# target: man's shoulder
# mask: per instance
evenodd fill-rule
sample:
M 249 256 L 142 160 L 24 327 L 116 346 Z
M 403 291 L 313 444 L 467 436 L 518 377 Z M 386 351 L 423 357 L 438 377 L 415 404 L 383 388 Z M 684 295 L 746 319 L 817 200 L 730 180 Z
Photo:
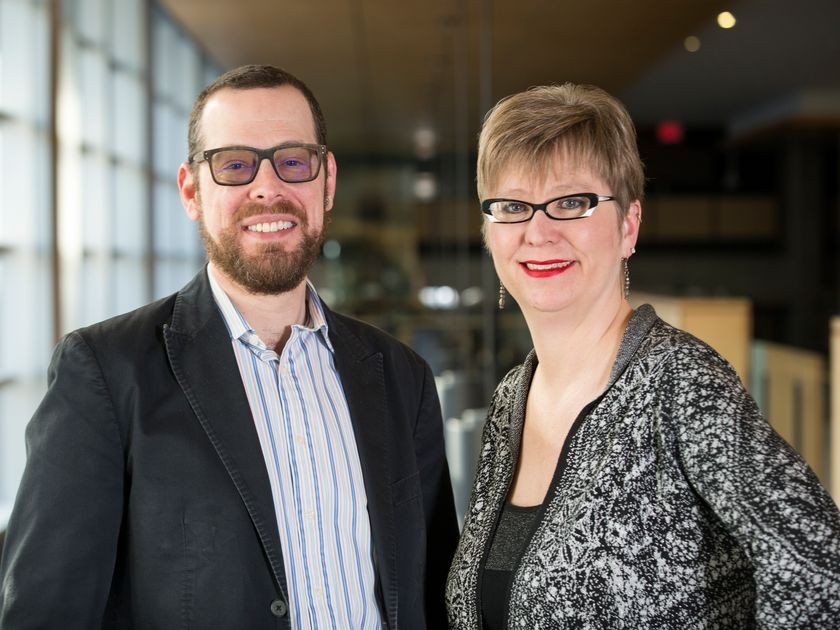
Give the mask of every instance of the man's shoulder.
M 411 361 L 426 365 L 425 360 L 406 344 L 389 333 L 374 325 L 354 317 L 325 308 L 331 338 L 358 347 L 361 351 L 372 352 L 380 352 L 392 356 L 400 356 Z
M 126 334 L 136 335 L 146 328 L 156 328 L 170 320 L 177 294 L 175 293 L 168 296 L 126 312 L 80 328 L 74 331 L 86 338 L 95 338 Z
M 134 357 L 132 360 L 159 352 L 164 344 L 164 328 L 173 324 L 173 316 L 178 307 L 176 305 L 184 289 L 129 311 L 74 330 L 63 337 L 62 344 L 75 339 L 81 341 L 101 360 Z
M 351 334 L 357 337 L 359 341 L 369 344 L 391 347 L 402 347 L 409 350 L 408 346 L 387 332 L 372 324 L 352 316 L 325 308 L 326 315 L 331 331 L 339 335 Z
M 204 318 L 209 311 L 206 307 L 213 303 L 206 274 L 199 272 L 194 278 L 178 291 L 132 310 L 80 328 L 72 332 L 89 341 L 106 341 L 127 340 L 159 335 L 164 325 L 172 324 L 176 311 L 182 312 L 199 310 Z

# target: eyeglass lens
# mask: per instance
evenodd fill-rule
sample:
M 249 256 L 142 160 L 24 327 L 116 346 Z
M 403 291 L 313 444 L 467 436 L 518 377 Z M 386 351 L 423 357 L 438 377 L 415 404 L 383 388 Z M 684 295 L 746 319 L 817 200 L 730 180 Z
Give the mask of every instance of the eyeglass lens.
M 572 219 L 582 217 L 593 205 L 597 205 L 597 196 L 594 200 L 587 195 L 562 197 L 549 202 L 546 206 L 546 211 L 549 216 L 559 219 Z M 513 200 L 498 200 L 489 205 L 490 214 L 499 222 L 516 222 L 526 220 L 532 216 L 535 210 L 531 204 Z
M 247 184 L 254 179 L 259 168 L 261 161 L 259 154 L 252 149 L 238 148 L 220 150 L 211 156 L 210 164 L 214 178 L 219 184 Z M 317 150 L 309 147 L 293 146 L 277 148 L 273 153 L 272 162 L 275 172 L 281 180 L 291 183 L 310 181 L 317 176 L 320 166 L 320 157 Z

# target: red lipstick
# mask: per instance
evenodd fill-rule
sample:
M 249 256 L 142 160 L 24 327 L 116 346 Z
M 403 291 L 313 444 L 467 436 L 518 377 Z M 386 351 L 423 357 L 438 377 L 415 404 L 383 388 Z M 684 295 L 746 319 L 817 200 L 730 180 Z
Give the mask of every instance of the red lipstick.
M 555 260 L 543 260 L 539 261 L 533 260 L 524 261 L 519 263 L 524 272 L 530 277 L 539 278 L 543 278 L 552 277 L 563 273 L 573 266 L 574 261 L 568 260 L 557 259 Z

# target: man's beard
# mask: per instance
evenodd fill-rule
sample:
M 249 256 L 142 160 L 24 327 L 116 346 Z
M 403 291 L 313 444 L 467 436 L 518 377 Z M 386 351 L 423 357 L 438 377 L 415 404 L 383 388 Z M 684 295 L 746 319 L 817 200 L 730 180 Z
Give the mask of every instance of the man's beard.
M 290 291 L 301 284 L 317 258 L 325 237 L 325 227 L 318 231 L 308 229 L 307 215 L 289 202 L 279 202 L 269 207 L 257 204 L 246 204 L 239 208 L 233 218 L 234 225 L 222 232 L 216 241 L 206 230 L 203 213 L 199 221 L 199 232 L 210 260 L 227 276 L 251 293 L 273 295 Z M 293 251 L 286 251 L 281 244 L 271 243 L 261 245 L 256 254 L 246 254 L 239 239 L 239 223 L 248 217 L 269 213 L 289 215 L 294 216 L 303 239 Z

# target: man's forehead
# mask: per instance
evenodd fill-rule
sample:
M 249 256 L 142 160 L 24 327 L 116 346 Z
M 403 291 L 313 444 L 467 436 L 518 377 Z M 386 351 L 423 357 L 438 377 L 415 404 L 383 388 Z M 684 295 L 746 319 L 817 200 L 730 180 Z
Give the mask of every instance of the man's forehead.
M 301 141 L 315 142 L 315 126 L 312 113 L 305 96 L 293 86 L 279 86 L 281 87 L 240 89 L 224 88 L 209 97 L 202 112 L 202 125 L 205 136 L 225 135 L 254 132 L 266 132 L 289 133 Z
M 205 116 L 211 115 L 216 112 L 233 109 L 245 113 L 250 112 L 255 115 L 263 116 L 267 118 L 275 117 L 279 118 L 288 116 L 290 113 L 309 112 L 309 107 L 305 97 L 297 88 L 287 85 L 282 86 L 239 89 L 229 87 L 223 88 L 210 95 L 204 107 Z

